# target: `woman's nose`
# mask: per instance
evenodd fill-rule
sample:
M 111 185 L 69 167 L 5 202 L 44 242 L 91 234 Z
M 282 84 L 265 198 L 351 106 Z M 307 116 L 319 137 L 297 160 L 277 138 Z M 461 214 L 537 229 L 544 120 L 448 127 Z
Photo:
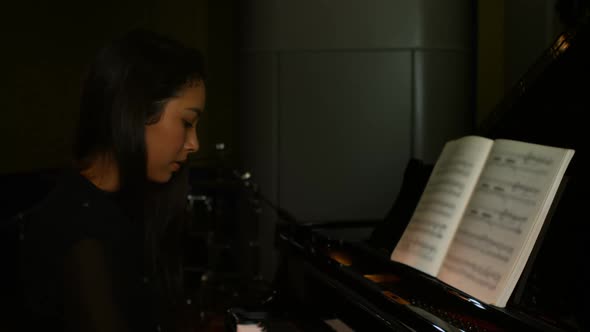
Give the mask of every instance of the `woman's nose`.
M 199 143 L 196 130 L 194 129 L 188 133 L 185 142 L 185 151 L 186 149 L 188 153 L 193 153 L 198 151 L 199 147 Z

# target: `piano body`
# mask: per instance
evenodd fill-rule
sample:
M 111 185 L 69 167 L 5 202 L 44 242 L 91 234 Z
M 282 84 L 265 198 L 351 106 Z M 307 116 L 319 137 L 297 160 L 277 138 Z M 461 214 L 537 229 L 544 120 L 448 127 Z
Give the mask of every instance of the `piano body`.
M 398 197 L 386 218 L 377 224 L 359 223 L 330 223 L 323 225 L 284 225 L 278 229 L 277 237 L 283 263 L 276 275 L 278 291 L 274 311 L 285 312 L 308 331 L 323 326 L 332 319 L 340 320 L 355 331 L 577 331 L 590 329 L 590 291 L 587 253 L 590 253 L 589 238 L 584 225 L 588 220 L 586 211 L 590 173 L 587 137 L 590 127 L 583 119 L 590 109 L 590 31 L 587 24 L 562 34 L 542 55 L 476 133 L 493 138 L 508 138 L 576 149 L 576 154 L 566 173 L 569 180 L 559 199 L 549 224 L 539 241 L 506 307 L 500 308 L 488 305 L 409 267 L 390 261 L 389 256 L 411 216 L 432 168 L 418 160 L 409 160 Z

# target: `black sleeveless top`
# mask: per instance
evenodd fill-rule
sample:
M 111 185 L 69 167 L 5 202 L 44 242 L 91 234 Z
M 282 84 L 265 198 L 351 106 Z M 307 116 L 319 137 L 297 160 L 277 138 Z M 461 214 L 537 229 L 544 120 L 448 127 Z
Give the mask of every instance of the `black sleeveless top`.
M 115 194 L 102 191 L 77 172 L 70 171 L 65 173 L 52 192 L 26 216 L 21 252 L 22 279 L 26 295 L 26 302 L 32 317 L 40 321 L 51 321 L 68 331 L 160 331 L 155 298 L 150 286 L 150 281 L 144 272 L 143 235 L 141 227 L 132 224 L 119 207 Z

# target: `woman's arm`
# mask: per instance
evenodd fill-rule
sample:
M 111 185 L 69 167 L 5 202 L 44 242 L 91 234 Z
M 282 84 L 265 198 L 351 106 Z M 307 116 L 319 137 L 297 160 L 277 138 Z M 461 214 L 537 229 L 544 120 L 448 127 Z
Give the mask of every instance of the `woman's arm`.
M 114 302 L 111 275 L 103 247 L 98 240 L 86 239 L 80 241 L 73 246 L 64 263 L 64 291 L 65 317 L 67 326 L 73 331 L 119 332 L 128 331 L 120 310 Z

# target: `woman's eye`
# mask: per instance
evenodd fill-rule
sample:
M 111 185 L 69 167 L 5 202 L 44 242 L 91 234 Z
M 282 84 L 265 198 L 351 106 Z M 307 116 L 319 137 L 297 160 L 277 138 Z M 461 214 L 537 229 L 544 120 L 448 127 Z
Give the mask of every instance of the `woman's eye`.
M 184 126 L 186 128 L 192 128 L 193 126 L 194 125 L 190 122 L 185 120 L 183 120 Z

